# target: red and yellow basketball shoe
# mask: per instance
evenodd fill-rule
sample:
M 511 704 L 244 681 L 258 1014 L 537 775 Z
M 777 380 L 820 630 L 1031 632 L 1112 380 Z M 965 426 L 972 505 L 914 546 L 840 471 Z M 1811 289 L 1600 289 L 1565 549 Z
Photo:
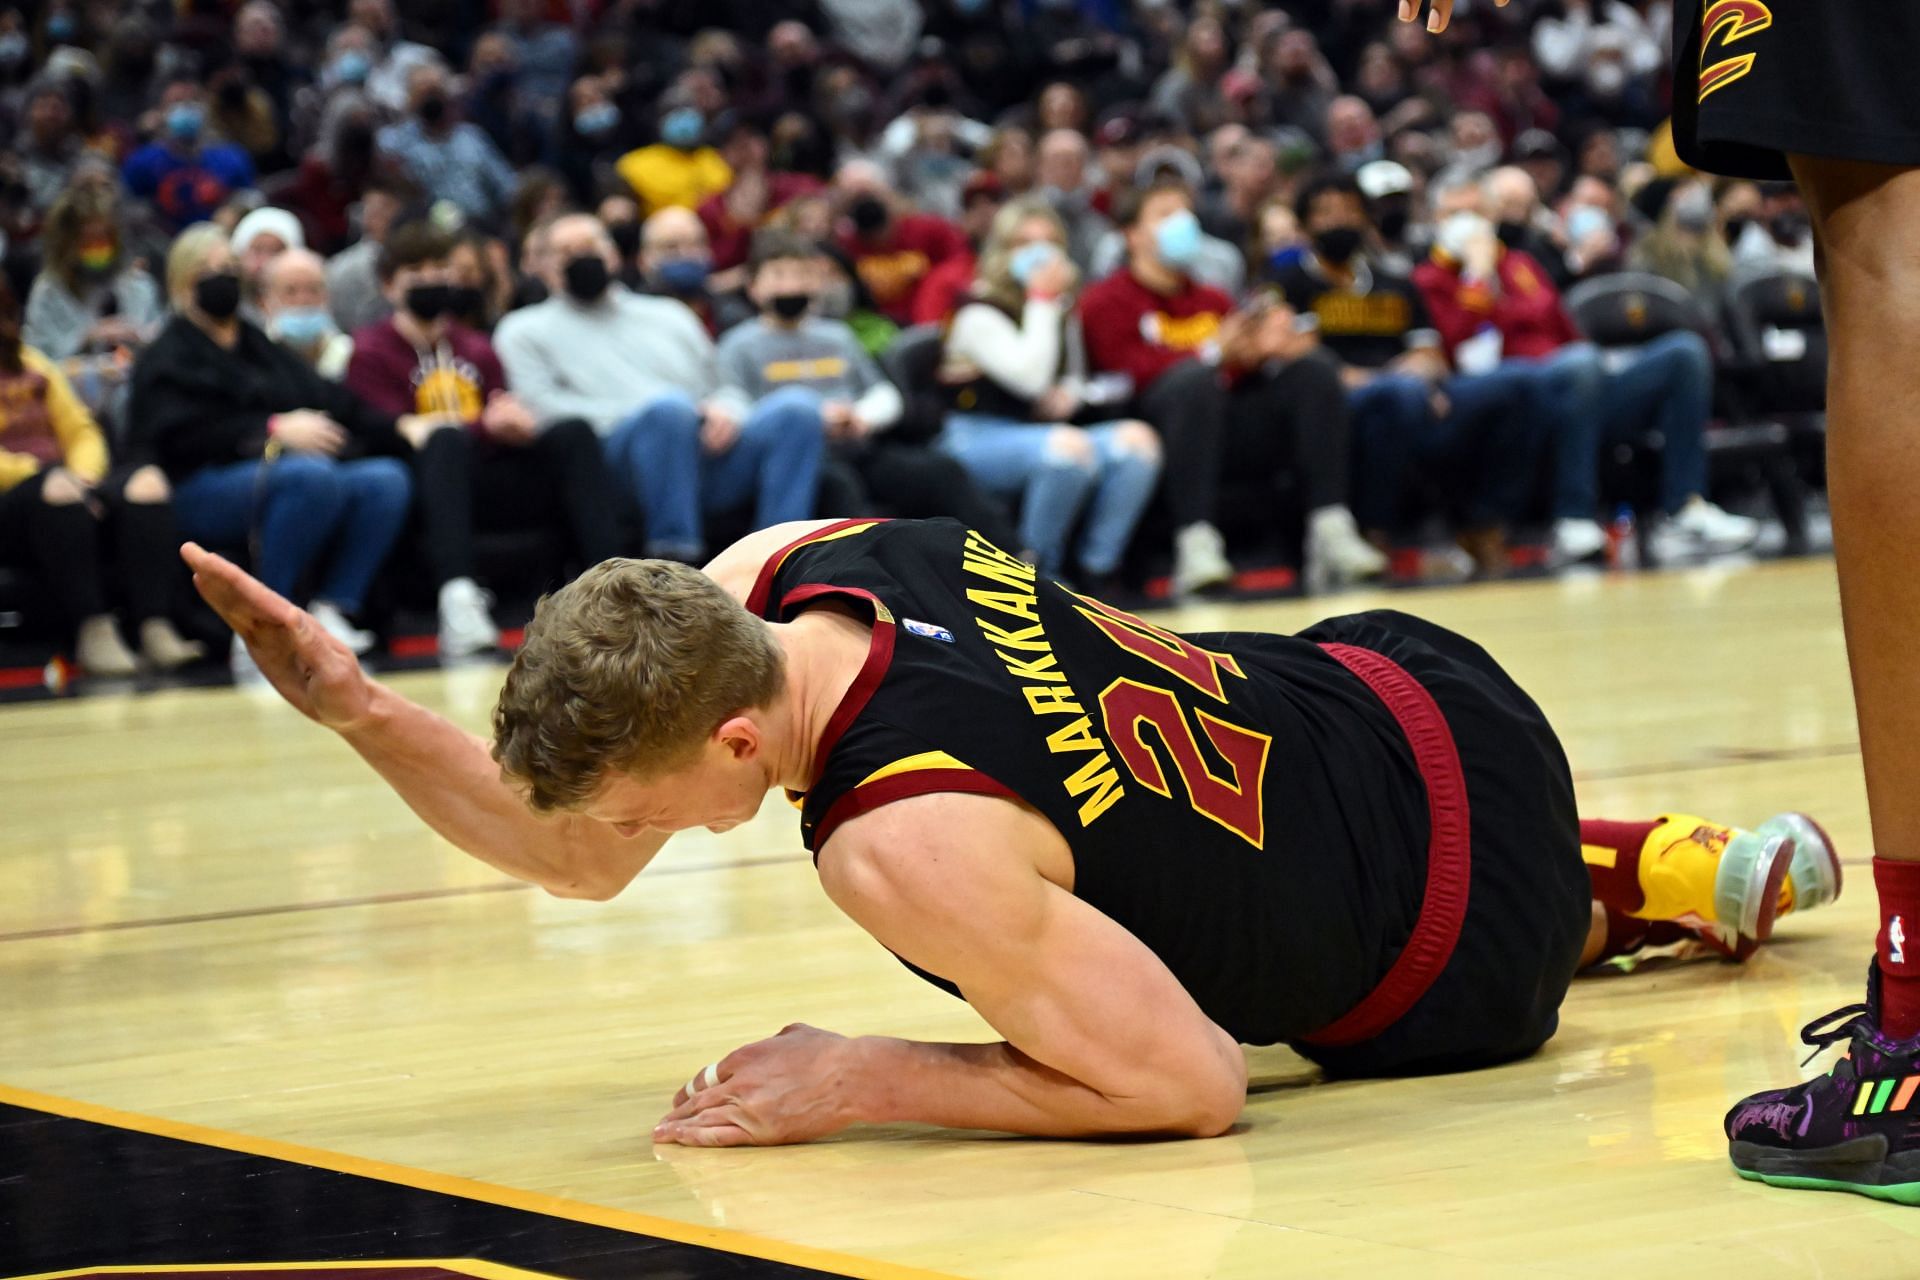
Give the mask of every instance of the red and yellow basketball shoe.
M 1644 920 L 1679 923 L 1712 949 L 1736 961 L 1743 960 L 1771 936 L 1798 848 L 1798 830 L 1775 818 L 1751 832 L 1688 815 L 1663 815 L 1642 844 L 1636 877 L 1646 899 L 1641 907 L 1628 913 Z

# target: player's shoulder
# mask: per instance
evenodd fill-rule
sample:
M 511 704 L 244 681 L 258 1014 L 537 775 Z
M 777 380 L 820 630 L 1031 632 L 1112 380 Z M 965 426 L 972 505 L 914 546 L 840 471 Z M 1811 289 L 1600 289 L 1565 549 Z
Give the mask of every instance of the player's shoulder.
M 931 791 L 891 800 L 853 816 L 834 829 L 817 858 L 818 873 L 829 896 L 846 908 L 846 898 L 951 901 L 970 870 L 999 875 L 1018 868 L 1034 872 L 1054 855 L 1048 845 L 1060 843 L 1060 836 L 1042 816 L 1008 796 L 964 791 Z

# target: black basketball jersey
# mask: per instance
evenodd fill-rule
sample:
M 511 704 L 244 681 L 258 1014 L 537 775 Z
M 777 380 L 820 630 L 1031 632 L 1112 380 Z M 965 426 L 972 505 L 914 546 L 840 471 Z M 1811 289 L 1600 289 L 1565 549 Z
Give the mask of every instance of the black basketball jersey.
M 1255 633 L 1176 634 L 1036 576 L 1034 568 L 953 521 L 842 521 L 799 540 L 766 563 L 748 606 L 769 621 L 789 621 L 822 597 L 854 602 L 874 618 L 869 658 L 824 733 L 814 783 L 800 798 L 803 838 L 816 855 L 841 822 L 905 796 L 948 790 L 1016 797 L 1045 816 L 1065 837 L 1075 861 L 1075 894 L 1128 929 L 1163 960 L 1209 1016 L 1244 1043 L 1297 1039 L 1340 1018 L 1376 986 L 1415 926 L 1426 876 L 1429 821 L 1425 784 L 1400 723 L 1367 685 L 1309 640 Z

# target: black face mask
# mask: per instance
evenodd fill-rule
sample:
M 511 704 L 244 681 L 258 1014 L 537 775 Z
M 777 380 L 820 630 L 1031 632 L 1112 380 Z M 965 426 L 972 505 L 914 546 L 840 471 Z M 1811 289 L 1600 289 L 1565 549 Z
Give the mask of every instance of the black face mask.
M 405 309 L 419 321 L 431 323 L 452 310 L 450 287 L 444 284 L 422 284 L 409 287 L 404 296 Z
M 564 281 L 568 293 L 580 302 L 588 303 L 594 302 L 604 295 L 610 284 L 610 274 L 606 262 L 597 255 L 580 255 L 569 260 L 564 267 Z
M 854 225 L 861 235 L 870 237 L 883 229 L 888 221 L 888 212 L 884 203 L 875 196 L 863 196 L 853 203 L 849 212 Z
M 472 286 L 447 286 L 447 308 L 450 313 L 471 324 L 481 324 L 484 320 L 485 298 L 480 288 Z
M 194 301 L 196 308 L 211 319 L 224 321 L 231 318 L 237 313 L 241 300 L 241 280 L 235 272 L 228 271 L 203 277 L 194 285 Z
M 1727 219 L 1724 230 L 1725 237 L 1729 246 L 1736 245 L 1744 235 L 1748 227 L 1754 224 L 1754 219 L 1746 217 L 1734 217 Z
M 1316 252 L 1322 260 L 1333 263 L 1343 264 L 1351 260 L 1361 247 L 1363 234 L 1359 228 L 1343 226 L 1324 229 L 1314 235 L 1313 240 Z
M 811 295 L 806 293 L 784 293 L 774 295 L 769 299 L 768 308 L 779 317 L 788 320 L 796 319 L 805 314 L 812 301 Z
M 430 126 L 437 125 L 445 119 L 448 111 L 448 100 L 443 94 L 433 93 L 422 99 L 418 108 L 418 114 L 421 121 Z
M 1508 220 L 1500 222 L 1497 226 L 1497 235 L 1502 244 L 1509 248 L 1521 247 L 1526 240 L 1528 228 L 1525 223 Z
M 1382 213 L 1378 221 L 1378 228 L 1383 238 L 1390 244 L 1398 244 L 1404 239 L 1410 219 L 1410 211 L 1403 209 L 1392 209 Z
M 617 252 L 623 261 L 632 259 L 639 251 L 641 239 L 641 226 L 635 221 L 619 221 L 607 224 L 607 231 L 614 244 Z

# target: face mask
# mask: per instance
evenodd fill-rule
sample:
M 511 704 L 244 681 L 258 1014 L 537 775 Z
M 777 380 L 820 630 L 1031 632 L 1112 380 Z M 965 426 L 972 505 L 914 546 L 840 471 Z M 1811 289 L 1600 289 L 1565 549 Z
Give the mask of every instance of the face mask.
M 218 321 L 230 319 L 237 313 L 241 299 L 241 283 L 238 275 L 231 270 L 203 277 L 194 285 L 194 303 L 197 309 L 211 319 Z
M 1362 244 L 1363 234 L 1359 228 L 1344 226 L 1325 229 L 1315 234 L 1314 243 L 1317 254 L 1324 261 L 1344 265 L 1357 254 Z
M 451 309 L 450 288 L 444 284 L 417 284 L 406 290 L 403 300 L 406 310 L 420 321 L 430 323 L 445 315 Z
M 29 42 L 25 36 L 17 32 L 11 32 L 0 36 L 0 65 L 12 67 L 26 61 L 30 50 Z
M 710 263 L 703 259 L 674 259 L 659 265 L 654 274 L 658 285 L 673 294 L 690 294 L 699 292 L 704 286 L 710 273 Z
M 1009 259 L 1009 272 L 1015 282 L 1024 287 L 1028 285 L 1032 277 L 1040 268 L 1056 259 L 1059 254 L 1058 248 L 1050 242 L 1039 241 L 1026 244 L 1013 251 Z
M 419 102 L 418 115 L 421 121 L 430 126 L 439 124 L 446 118 L 448 110 L 448 102 L 446 97 L 439 93 L 430 93 Z
M 272 323 L 273 336 L 295 346 L 314 346 L 330 335 L 334 328 L 330 315 L 323 308 L 300 308 L 284 311 L 275 316 Z
M 1496 226 L 1496 233 L 1502 244 L 1510 248 L 1522 247 L 1527 236 L 1527 223 L 1513 220 L 1503 220 Z
M 169 135 L 176 140 L 185 143 L 191 143 L 199 137 L 204 123 L 204 111 L 197 103 L 181 102 L 170 107 L 165 117 L 165 126 Z
M 679 107 L 667 113 L 661 123 L 661 138 L 667 145 L 683 150 L 691 150 L 699 144 L 704 130 L 705 121 L 701 112 L 691 107 Z
M 1567 223 L 1567 233 L 1570 241 L 1576 246 L 1580 245 L 1596 233 L 1603 230 L 1612 230 L 1612 219 L 1605 211 L 1590 205 L 1580 205 L 1569 213 Z
M 1711 226 L 1713 215 L 1713 205 L 1711 196 L 1703 187 L 1689 187 L 1674 200 L 1674 216 L 1676 225 L 1682 230 L 1695 233 L 1703 232 Z
M 1198 257 L 1202 245 L 1201 230 L 1198 220 L 1191 211 L 1182 209 L 1164 218 L 1154 229 L 1154 240 L 1157 256 L 1163 265 L 1177 271 L 1186 271 Z
M 1725 227 L 1725 237 L 1729 246 L 1736 245 L 1743 237 L 1749 228 L 1755 224 L 1755 220 L 1747 217 L 1732 217 L 1727 220 Z
M 49 18 L 46 29 L 49 39 L 56 43 L 64 43 L 73 39 L 76 33 L 76 23 L 71 14 L 63 12 L 56 14 Z
M 1396 208 L 1382 212 L 1378 219 L 1378 228 L 1383 238 L 1390 244 L 1400 244 L 1405 237 L 1410 220 L 1410 212 L 1405 209 Z
M 1457 260 L 1463 259 L 1469 247 L 1492 230 L 1491 224 L 1483 216 L 1467 211 L 1452 214 L 1439 228 L 1436 237 L 1436 246 L 1448 255 Z
M 637 222 L 619 221 L 607 225 L 607 231 L 614 244 L 617 252 L 623 261 L 632 259 L 639 250 L 641 238 L 641 227 Z
M 371 61 L 366 54 L 356 49 L 351 49 L 342 53 L 334 62 L 332 68 L 332 76 L 336 83 L 354 85 L 364 84 L 372 68 Z
M 1618 96 L 1624 90 L 1628 77 L 1626 69 L 1617 62 L 1605 62 L 1593 66 L 1589 72 L 1589 87 L 1597 96 L 1609 98 Z
M 768 306 L 773 313 L 785 320 L 796 320 L 806 313 L 812 301 L 811 295 L 806 293 L 784 293 L 774 295 L 769 299 Z
M 448 309 L 451 314 L 470 323 L 484 322 L 484 296 L 477 286 L 448 286 Z
M 875 196 L 867 195 L 859 198 L 850 206 L 849 215 L 860 235 L 871 237 L 881 231 L 888 223 L 888 212 L 885 204 Z
M 564 267 L 564 282 L 568 293 L 581 303 L 592 303 L 605 294 L 610 283 L 610 275 L 606 262 L 598 254 L 584 254 L 570 259 Z
M 90 274 L 103 275 L 110 271 L 115 264 L 117 257 L 117 245 L 110 243 L 82 245 L 78 250 L 77 259 L 82 269 Z
M 599 137 L 611 132 L 620 122 L 620 113 L 618 107 L 611 103 L 602 102 L 588 107 L 575 114 L 574 123 L 577 132 L 586 137 Z

